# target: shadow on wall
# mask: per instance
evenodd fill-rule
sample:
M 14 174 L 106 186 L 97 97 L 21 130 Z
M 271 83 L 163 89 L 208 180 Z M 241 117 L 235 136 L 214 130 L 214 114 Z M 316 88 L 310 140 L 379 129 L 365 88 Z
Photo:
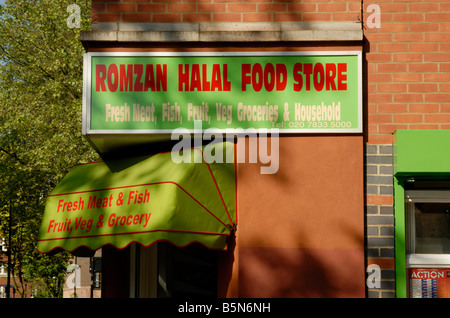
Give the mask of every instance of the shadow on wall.
M 233 269 L 236 259 L 235 260 L 236 236 L 234 232 L 229 238 L 227 242 L 227 251 L 223 251 L 219 252 L 218 257 L 218 298 L 224 298 L 228 296 L 232 297 L 236 297 L 235 292 L 235 286 L 233 282 Z
M 364 256 L 363 249 L 346 250 L 342 249 L 279 248 L 275 247 L 244 247 L 239 249 L 239 258 L 245 260 L 240 264 L 239 277 L 240 284 L 239 291 L 239 297 L 302 298 L 336 298 L 343 297 L 350 298 L 365 297 L 365 272 L 361 260 Z
M 238 219 L 236 253 L 238 259 L 239 297 L 365 297 L 364 218 L 364 212 L 362 136 L 318 136 L 308 135 L 301 138 L 280 138 L 280 168 L 276 175 L 261 175 L 255 166 L 244 164 L 238 165 Z

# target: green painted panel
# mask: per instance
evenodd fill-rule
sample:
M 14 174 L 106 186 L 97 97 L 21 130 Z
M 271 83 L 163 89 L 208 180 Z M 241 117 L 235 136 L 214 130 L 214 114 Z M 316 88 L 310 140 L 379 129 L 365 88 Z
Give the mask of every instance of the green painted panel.
M 450 130 L 397 130 L 394 135 L 393 145 L 394 165 L 394 176 L 417 176 L 443 174 L 450 174 Z

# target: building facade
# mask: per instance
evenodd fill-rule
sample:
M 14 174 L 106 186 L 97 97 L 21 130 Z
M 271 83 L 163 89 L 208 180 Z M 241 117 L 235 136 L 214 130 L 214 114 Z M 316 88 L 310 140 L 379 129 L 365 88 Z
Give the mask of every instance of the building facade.
M 344 55 L 355 51 L 360 58 L 357 83 L 361 94 L 361 130 L 349 132 L 295 132 L 279 135 L 279 165 L 276 174 L 262 175 L 259 170 L 262 164 L 240 163 L 236 165 L 236 228 L 226 252 L 220 252 L 215 297 L 358 297 L 379 298 L 408 297 L 413 281 L 409 268 L 415 266 L 433 276 L 431 268 L 446 269 L 446 262 L 409 263 L 411 229 L 404 218 L 405 192 L 411 190 L 447 190 L 445 179 L 449 168 L 444 162 L 436 171 L 429 167 L 429 162 L 439 162 L 439 151 L 448 145 L 445 136 L 425 135 L 430 132 L 444 131 L 450 128 L 450 104 L 448 100 L 450 89 L 450 3 L 445 1 L 429 1 L 273 0 L 92 0 L 92 30 L 82 33 L 81 39 L 88 53 L 171 53 L 238 52 L 256 58 L 269 52 L 294 56 L 320 52 Z M 167 246 L 143 248 L 130 245 L 127 249 L 117 250 L 109 246 L 103 249 L 102 293 L 103 297 L 170 295 L 157 284 L 143 284 L 142 280 L 149 282 L 154 273 L 171 262 L 182 251 Z M 439 140 L 434 148 L 419 148 L 427 155 L 413 167 L 401 159 L 408 157 L 414 147 L 405 147 L 415 138 L 426 145 L 432 140 Z M 250 151 L 249 138 L 236 139 L 236 146 Z M 406 138 L 402 131 L 418 133 Z M 142 265 L 139 269 L 131 270 L 138 263 Z M 144 273 L 142 266 L 153 269 Z M 108 261 L 116 265 L 108 269 Z M 408 185 L 417 181 L 416 188 Z M 440 203 L 448 202 L 445 195 Z M 347 73 L 350 84 L 350 68 Z
M 449 128 L 447 103 L 448 99 L 449 64 L 448 57 L 448 20 L 445 13 L 448 9 L 449 3 L 442 1 L 399 1 L 365 2 L 363 7 L 365 26 L 364 30 L 366 63 L 365 72 L 366 87 L 365 96 L 366 118 L 365 147 L 366 213 L 366 244 L 367 264 L 378 264 L 381 268 L 381 289 L 369 289 L 368 297 L 394 297 L 396 289 L 394 205 L 393 153 L 393 134 L 398 130 L 445 130 Z M 371 4 L 377 4 L 380 9 L 381 18 L 379 28 L 367 28 L 367 20 L 370 16 L 369 8 Z

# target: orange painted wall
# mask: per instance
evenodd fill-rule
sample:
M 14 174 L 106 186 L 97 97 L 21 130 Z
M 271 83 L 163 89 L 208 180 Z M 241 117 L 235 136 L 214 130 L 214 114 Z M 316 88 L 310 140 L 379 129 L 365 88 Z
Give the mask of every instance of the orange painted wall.
M 246 162 L 238 164 L 237 200 L 238 220 L 232 277 L 228 289 L 228 296 L 235 297 L 365 297 L 363 159 L 363 136 L 347 136 L 305 135 L 299 136 L 279 137 L 279 169 L 276 174 L 260 175 L 260 165 Z M 240 139 L 238 147 L 245 141 Z

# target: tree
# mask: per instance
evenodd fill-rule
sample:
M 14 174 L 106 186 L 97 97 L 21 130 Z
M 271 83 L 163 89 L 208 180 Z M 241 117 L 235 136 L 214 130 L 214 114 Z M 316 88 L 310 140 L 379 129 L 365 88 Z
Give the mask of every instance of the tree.
M 60 295 L 60 288 L 51 285 L 63 280 L 67 257 L 67 253 L 54 256 L 45 256 L 36 251 L 37 236 L 45 202 L 45 197 L 74 164 L 96 160 L 97 156 L 81 134 L 82 76 L 83 56 L 84 50 L 80 41 L 80 30 L 88 30 L 90 26 L 90 0 L 8 0 L 0 8 L 0 209 L 0 236 L 7 236 L 9 232 L 9 218 L 12 217 L 11 222 L 12 245 L 11 243 L 12 269 L 17 277 L 16 290 L 24 297 L 31 281 L 39 281 L 45 287 L 42 295 L 54 297 Z M 75 3 L 80 9 L 80 28 L 69 26 L 67 6 Z

